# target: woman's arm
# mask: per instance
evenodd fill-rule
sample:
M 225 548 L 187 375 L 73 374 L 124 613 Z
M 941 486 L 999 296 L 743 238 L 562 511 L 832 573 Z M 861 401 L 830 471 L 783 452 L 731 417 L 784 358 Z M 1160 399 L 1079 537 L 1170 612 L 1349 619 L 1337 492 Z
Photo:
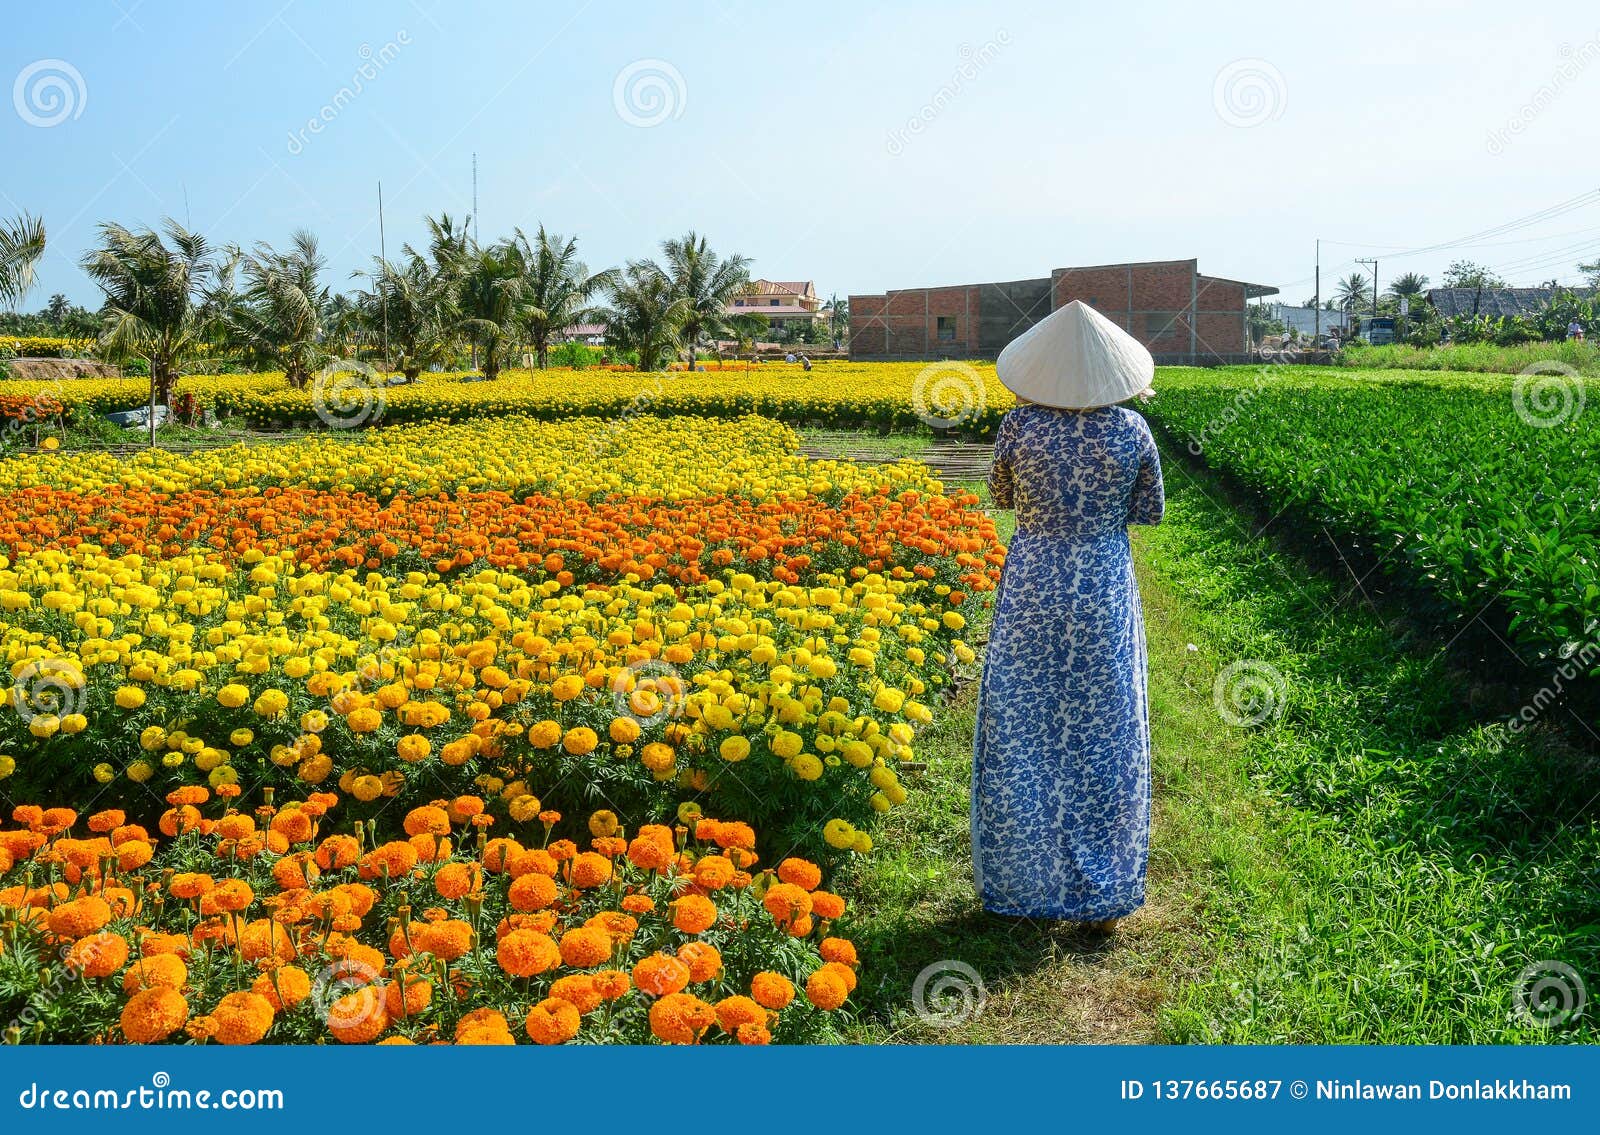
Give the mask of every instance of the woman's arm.
M 1012 418 L 1008 413 L 1002 420 L 997 433 L 992 466 L 988 479 L 988 488 L 992 506 L 996 508 L 1009 509 L 1014 507 L 1014 479 L 1010 461 L 1010 444 L 1013 431 Z
M 1139 466 L 1134 483 L 1127 524 L 1155 525 L 1160 523 L 1164 514 L 1164 488 L 1158 449 L 1147 425 L 1141 420 Z

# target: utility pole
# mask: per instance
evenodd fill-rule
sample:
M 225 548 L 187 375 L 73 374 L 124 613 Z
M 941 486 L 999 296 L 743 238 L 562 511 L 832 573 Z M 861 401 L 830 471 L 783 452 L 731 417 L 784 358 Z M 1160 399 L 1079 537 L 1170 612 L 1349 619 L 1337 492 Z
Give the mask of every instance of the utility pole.
M 1371 308 L 1371 317 L 1375 320 L 1378 310 L 1378 258 L 1365 259 L 1357 258 L 1354 262 L 1364 265 L 1370 265 L 1373 273 L 1374 284 Z M 1371 342 L 1371 331 L 1369 327 L 1368 341 Z
M 1314 277 L 1315 281 L 1314 302 L 1314 327 L 1313 350 L 1320 346 L 1320 314 L 1321 308 L 1320 285 L 1320 237 L 1316 242 L 1315 265 Z
M 385 367 L 390 365 L 389 337 L 386 299 L 388 282 L 385 278 L 388 272 L 383 206 L 383 198 L 380 178 L 378 182 L 378 207 L 380 226 L 380 267 L 379 290 L 383 329 L 383 352 Z

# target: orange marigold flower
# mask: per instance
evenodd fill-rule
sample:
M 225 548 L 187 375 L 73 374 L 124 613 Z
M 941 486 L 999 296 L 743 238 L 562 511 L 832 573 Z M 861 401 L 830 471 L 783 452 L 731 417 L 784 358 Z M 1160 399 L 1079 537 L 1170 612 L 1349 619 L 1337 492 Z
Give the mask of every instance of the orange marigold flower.
M 266 999 L 275 1011 L 291 1009 L 306 999 L 311 994 L 311 978 L 304 969 L 290 965 L 280 965 L 258 976 L 252 984 L 252 990 Z
M 471 949 L 472 931 L 469 924 L 460 920 L 442 920 L 434 923 L 413 923 L 410 931 L 413 943 L 419 951 L 428 953 L 446 961 L 453 961 L 465 955 Z
M 797 885 L 781 882 L 771 886 L 763 898 L 763 905 L 780 926 L 786 926 L 808 915 L 813 907 L 809 893 Z
M 736 1031 L 736 1038 L 741 1045 L 770 1045 L 772 1038 L 772 1034 L 766 1025 L 762 1024 L 747 1023 L 739 1025 Z
M 809 892 L 815 890 L 821 883 L 821 870 L 816 864 L 803 859 L 791 857 L 781 861 L 778 867 L 777 873 L 780 880 Z
M 269 825 L 270 830 L 281 835 L 291 844 L 310 841 L 315 833 L 315 823 L 310 811 L 302 807 L 289 807 L 274 815 Z
M 507 858 L 506 871 L 516 879 L 529 874 L 539 874 L 554 878 L 560 869 L 555 859 L 545 849 L 527 849 L 518 851 Z
M 165 1039 L 184 1025 L 188 1017 L 188 1002 L 179 992 L 165 986 L 156 986 L 136 992 L 125 1005 L 120 1017 L 120 1029 L 130 1043 L 143 1044 L 155 1043 Z
M 488 840 L 483 850 L 482 862 L 484 867 L 492 873 L 500 873 L 507 870 L 510 862 L 513 857 L 524 850 L 516 840 L 505 837 Z
M 508 899 L 514 909 L 520 911 L 536 911 L 546 908 L 556 901 L 558 890 L 554 880 L 542 874 L 527 874 L 514 879 L 508 891 Z
M 641 991 L 658 997 L 681 991 L 690 982 L 690 968 L 678 958 L 659 953 L 642 958 L 632 969 L 632 981 Z
M 735 870 L 734 864 L 726 857 L 718 855 L 708 855 L 695 862 L 694 871 L 695 882 L 700 886 L 709 890 L 721 889 L 733 881 Z
M 451 828 L 449 816 L 444 808 L 432 804 L 412 809 L 406 816 L 403 824 L 406 834 L 412 836 L 421 834 L 442 835 L 449 835 Z
M 529 930 L 515 930 L 500 939 L 496 953 L 497 961 L 502 970 L 515 977 L 529 977 L 546 971 L 561 963 L 561 953 L 555 941 L 545 934 Z
M 321 841 L 315 853 L 315 863 L 322 869 L 328 871 L 340 869 L 355 864 L 361 855 L 359 842 L 351 835 L 332 835 Z
M 623 897 L 621 903 L 622 909 L 634 914 L 644 914 L 655 910 L 655 902 L 649 895 L 631 894 Z
M 101 932 L 79 938 L 71 947 L 65 960 L 68 968 L 86 978 L 97 979 L 109 977 L 119 971 L 127 961 L 130 953 L 127 941 L 120 935 L 108 932 Z
M 658 837 L 641 833 L 628 844 L 627 855 L 630 861 L 642 869 L 659 871 L 670 865 L 675 859 L 676 851 L 668 831 L 668 839 L 664 842 Z
M 327 1023 L 330 1031 L 342 1044 L 369 1044 L 388 1028 L 390 1021 L 384 1002 L 383 992 L 380 987 L 369 985 L 354 990 L 336 999 L 328 1008 Z
M 848 992 L 853 992 L 856 988 L 858 979 L 854 971 L 851 967 L 840 962 L 828 961 L 821 968 L 836 975 L 844 984 Z
M 841 897 L 830 892 L 819 890 L 812 892 L 813 913 L 819 918 L 830 921 L 835 920 L 843 916 L 846 908 L 845 900 Z
M 827 937 L 822 940 L 819 947 L 820 953 L 825 961 L 841 963 L 847 966 L 855 966 L 858 962 L 858 956 L 853 943 L 846 939 L 835 937 Z
M 629 976 L 625 971 L 609 969 L 596 972 L 588 976 L 592 979 L 594 987 L 599 996 L 608 1001 L 614 1001 L 627 994 L 632 986 Z
M 754 1023 L 765 1026 L 768 1019 L 768 1010 L 752 999 L 741 995 L 730 995 L 715 1004 L 717 1022 L 723 1031 L 733 1035 L 741 1025 Z
M 756 845 L 756 834 L 751 826 L 742 822 L 728 822 L 720 825 L 716 831 L 715 842 L 724 849 L 738 849 L 746 851 L 753 851 Z
M 176 933 L 147 933 L 140 940 L 141 953 L 146 957 L 162 955 L 173 955 L 187 959 L 191 946 L 189 940 L 185 935 Z
M 698 983 L 714 979 L 721 970 L 722 960 L 720 952 L 713 946 L 703 941 L 694 941 L 685 944 L 678 952 L 678 957 L 689 969 L 691 982 Z
M 580 889 L 590 889 L 601 886 L 608 882 L 612 876 L 612 862 L 604 856 L 593 852 L 586 852 L 576 856 L 572 861 L 571 872 L 572 885 Z
M 751 987 L 751 994 L 753 999 L 766 1008 L 773 1010 L 781 1010 L 791 1003 L 795 994 L 795 987 L 789 979 L 780 974 L 769 971 L 762 971 L 753 976 Z
M 612 951 L 612 939 L 603 929 L 585 927 L 567 931 L 560 939 L 560 952 L 562 960 L 570 967 L 581 969 L 593 968 L 610 959 Z
M 702 895 L 690 894 L 675 900 L 672 905 L 674 927 L 687 934 L 700 934 L 714 926 L 718 918 L 718 910 L 714 903 Z
M 808 1000 L 819 1009 L 834 1010 L 843 1005 L 849 994 L 849 989 L 839 974 L 824 967 L 811 974 L 807 980 L 805 989 Z
M 209 874 L 182 872 L 174 875 L 169 882 L 168 887 L 169 891 L 174 897 L 185 900 L 196 899 L 208 892 L 215 886 L 215 882 Z
M 435 888 L 439 895 L 448 901 L 453 901 L 477 889 L 480 885 L 481 876 L 477 864 L 453 863 L 440 868 L 433 880 Z
M 244 910 L 254 901 L 254 891 L 247 882 L 241 879 L 224 879 L 201 898 L 200 912 L 204 915 L 226 912 L 236 912 Z
M 529 1011 L 525 1024 L 526 1033 L 538 1044 L 545 1045 L 561 1044 L 575 1037 L 581 1027 L 581 1016 L 577 1007 L 563 999 L 553 997 L 540 1002 Z
M 470 1011 L 462 1016 L 457 1022 L 454 1033 L 457 1044 L 514 1043 L 510 1035 L 509 1024 L 506 1018 L 499 1010 L 485 1007 Z M 505 1040 L 468 1039 L 470 1034 L 477 1034 L 484 1037 L 503 1036 Z
M 267 998 L 253 991 L 236 991 L 223 997 L 211 1014 L 215 1022 L 217 1040 L 224 1045 L 247 1045 L 259 1042 L 271 1027 L 274 1010 Z
M 566 1001 L 574 1006 L 580 1014 L 587 1014 L 598 1008 L 605 1001 L 592 974 L 568 974 L 557 979 L 550 985 L 550 997 Z
M 106 833 L 123 825 L 126 821 L 125 813 L 117 809 L 107 809 L 94 814 L 89 818 L 88 825 L 89 830 L 99 833 Z
M 571 840 L 563 839 L 550 843 L 546 850 L 551 857 L 558 862 L 566 861 L 575 857 L 578 853 L 577 845 Z
M 292 961 L 296 955 L 296 948 L 289 930 L 274 920 L 260 919 L 249 923 L 240 931 L 238 945 L 240 954 L 246 961 L 256 961 L 264 958 L 275 957 L 283 961 Z
M 433 987 L 428 981 L 417 978 L 408 978 L 403 974 L 388 984 L 385 990 L 385 1007 L 391 1017 L 403 1020 L 421 1013 L 431 1004 Z
M 649 1016 L 651 1031 L 659 1040 L 674 1044 L 694 1044 L 715 1019 L 715 1012 L 712 1006 L 699 998 L 689 994 L 674 992 L 661 997 L 651 1005 Z
M 157 954 L 144 957 L 132 964 L 124 975 L 123 986 L 125 994 L 133 994 L 141 989 L 163 986 L 180 991 L 188 981 L 188 970 L 182 959 L 172 954 Z
M 417 864 L 418 854 L 414 845 L 404 841 L 391 841 L 373 849 L 360 859 L 360 876 L 365 879 L 386 877 L 396 879 L 409 873 Z
M 59 904 L 51 910 L 48 917 L 48 926 L 51 933 L 59 938 L 76 939 L 100 931 L 112 918 L 112 909 L 104 899 L 94 894 Z

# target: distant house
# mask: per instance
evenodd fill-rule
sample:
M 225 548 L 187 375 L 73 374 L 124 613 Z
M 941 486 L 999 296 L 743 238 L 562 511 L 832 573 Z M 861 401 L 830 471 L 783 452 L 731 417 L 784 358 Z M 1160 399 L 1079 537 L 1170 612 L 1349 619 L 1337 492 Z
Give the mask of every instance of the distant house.
M 758 279 L 751 281 L 747 291 L 731 300 L 725 310 L 727 316 L 758 315 L 766 317 L 774 331 L 805 322 L 814 323 L 822 318 L 821 302 L 811 281 L 773 281 Z
M 578 342 L 593 346 L 603 345 L 607 329 L 606 323 L 584 323 L 570 326 L 564 329 L 557 337 L 560 342 Z
M 1581 297 L 1592 297 L 1598 290 L 1589 288 L 1560 289 L 1545 287 L 1458 288 L 1431 288 L 1426 296 L 1441 317 L 1447 319 L 1460 316 L 1486 315 L 1495 317 L 1536 315 L 1550 303 L 1557 291 L 1569 291 Z
M 1298 331 L 1301 336 L 1311 337 L 1319 331 L 1325 335 L 1337 330 L 1342 338 L 1347 336 L 1353 324 L 1353 318 L 1349 312 L 1323 309 L 1319 312 L 1316 308 L 1277 303 L 1263 305 L 1266 314 L 1272 319 L 1282 323 L 1286 331 Z

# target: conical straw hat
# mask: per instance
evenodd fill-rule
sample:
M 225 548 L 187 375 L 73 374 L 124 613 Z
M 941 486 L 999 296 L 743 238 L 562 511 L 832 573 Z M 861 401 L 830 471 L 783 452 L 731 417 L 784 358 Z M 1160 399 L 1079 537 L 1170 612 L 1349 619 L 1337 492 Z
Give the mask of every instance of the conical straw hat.
M 1073 301 L 1045 318 L 1005 347 L 997 361 L 998 380 L 1021 398 L 1050 408 L 1087 409 L 1119 403 L 1148 389 L 1154 374 L 1154 361 L 1147 348 L 1100 313 L 1080 301 Z

